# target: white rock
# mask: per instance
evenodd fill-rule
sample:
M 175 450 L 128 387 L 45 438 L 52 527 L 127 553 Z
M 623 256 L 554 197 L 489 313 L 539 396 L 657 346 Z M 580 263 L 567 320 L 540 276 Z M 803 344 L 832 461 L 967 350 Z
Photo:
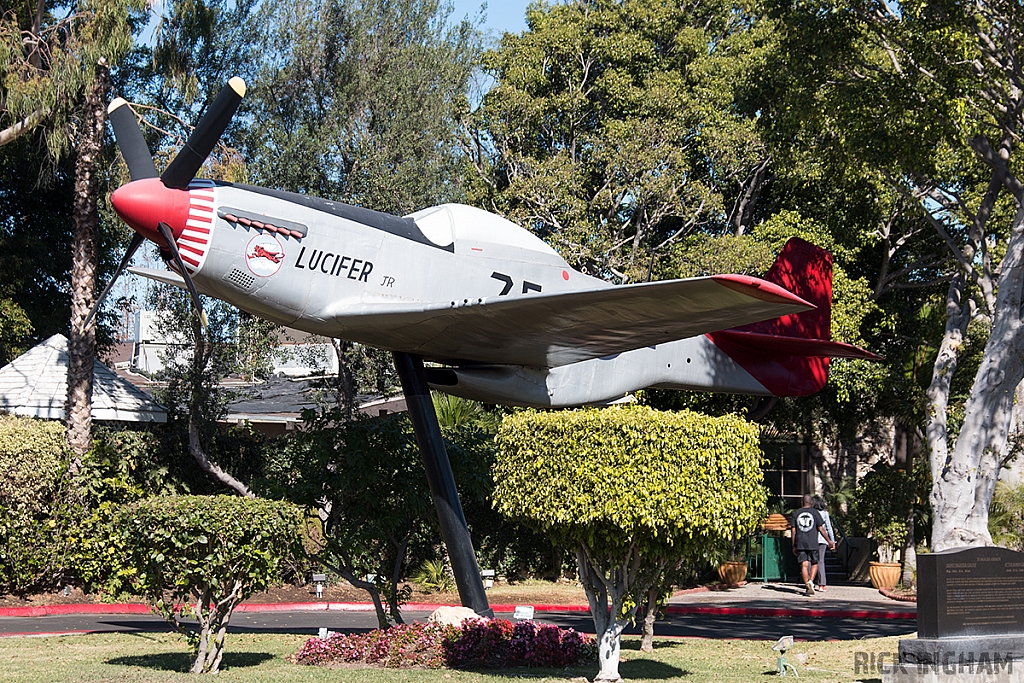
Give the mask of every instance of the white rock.
M 461 626 L 462 622 L 467 619 L 481 620 L 485 618 L 477 614 L 470 608 L 462 606 L 441 606 L 428 616 L 428 622 L 457 626 Z

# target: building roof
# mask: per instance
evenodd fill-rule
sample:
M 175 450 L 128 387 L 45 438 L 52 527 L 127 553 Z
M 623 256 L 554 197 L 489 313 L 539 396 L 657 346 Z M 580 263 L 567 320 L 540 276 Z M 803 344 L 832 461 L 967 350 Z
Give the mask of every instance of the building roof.
M 332 401 L 324 385 L 324 378 L 313 377 L 295 378 L 276 376 L 263 383 L 253 386 L 228 403 L 226 417 L 221 421 L 238 423 L 267 424 L 279 424 L 288 429 L 292 429 L 302 423 L 301 414 L 304 409 L 315 409 Z M 389 398 L 357 395 L 358 410 L 368 415 L 376 416 L 407 410 L 404 396 L 400 395 Z
M 46 419 L 63 419 L 67 393 L 68 341 L 63 335 L 56 334 L 0 369 L 0 409 L 13 414 Z M 147 394 L 120 377 L 97 360 L 94 364 L 94 381 L 92 407 L 92 419 L 99 421 L 167 422 L 167 411 Z

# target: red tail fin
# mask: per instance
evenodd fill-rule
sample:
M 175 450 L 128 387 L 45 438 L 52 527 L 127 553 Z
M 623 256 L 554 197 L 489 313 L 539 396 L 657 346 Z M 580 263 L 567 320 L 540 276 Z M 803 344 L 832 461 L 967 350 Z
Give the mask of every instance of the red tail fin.
M 819 391 L 827 381 L 830 357 L 866 358 L 877 359 L 876 355 L 854 346 L 830 341 L 832 284 L 832 258 L 828 252 L 799 238 L 792 238 L 787 242 L 764 279 L 779 285 L 816 306 L 813 310 L 709 334 L 710 339 L 773 394 L 777 396 L 807 395 Z
M 830 340 L 832 288 L 832 255 L 825 250 L 801 239 L 793 237 L 787 242 L 764 278 L 768 281 L 777 284 L 816 306 L 813 310 L 761 322 L 734 329 L 773 335 L 825 340 Z

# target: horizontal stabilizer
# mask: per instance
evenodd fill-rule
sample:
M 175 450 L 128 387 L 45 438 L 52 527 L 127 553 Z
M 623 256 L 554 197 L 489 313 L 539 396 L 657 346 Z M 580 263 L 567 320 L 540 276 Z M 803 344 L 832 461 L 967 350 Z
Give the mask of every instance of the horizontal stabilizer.
M 850 344 L 817 339 L 812 339 L 733 330 L 723 330 L 710 335 L 715 342 L 724 341 L 766 357 L 781 357 L 796 356 L 876 360 L 881 360 L 880 356 L 864 349 Z

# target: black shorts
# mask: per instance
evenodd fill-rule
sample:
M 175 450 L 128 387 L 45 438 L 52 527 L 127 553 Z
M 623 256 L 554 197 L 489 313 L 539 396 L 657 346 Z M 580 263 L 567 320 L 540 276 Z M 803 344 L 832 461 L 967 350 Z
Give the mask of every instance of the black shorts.
M 818 552 L 816 548 L 815 550 L 797 550 L 797 560 L 798 564 L 802 564 L 803 562 L 807 561 L 814 565 L 818 564 Z

